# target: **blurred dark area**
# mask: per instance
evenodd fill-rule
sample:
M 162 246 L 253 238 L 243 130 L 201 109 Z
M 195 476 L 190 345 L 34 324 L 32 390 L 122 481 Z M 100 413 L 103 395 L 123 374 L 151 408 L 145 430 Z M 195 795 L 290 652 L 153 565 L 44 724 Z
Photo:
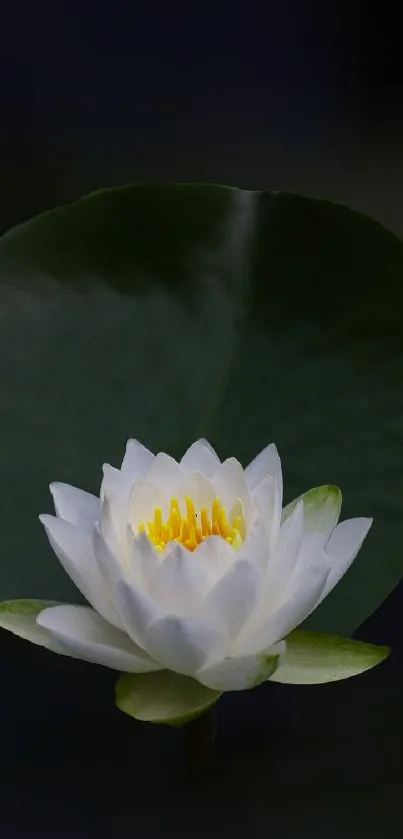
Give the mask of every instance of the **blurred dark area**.
M 133 182 L 201 181 L 297 192 L 339 201 L 364 212 L 403 237 L 403 108 L 402 19 L 400 3 L 278 1 L 274 2 L 121 2 L 17 0 L 3 9 L 0 33 L 0 232 L 32 216 L 99 188 Z M 216 772 L 197 790 L 183 785 L 179 731 L 137 724 L 113 707 L 113 674 L 101 668 L 60 659 L 10 636 L 2 643 L 2 757 L 0 818 L 7 832 L 45 837 L 130 836 L 194 835 L 352 838 L 375 834 L 390 839 L 403 835 L 401 804 L 403 733 L 403 592 L 402 585 L 356 635 L 364 640 L 394 647 L 388 662 L 356 680 L 317 688 L 266 686 L 243 696 L 228 695 L 222 705 Z
M 39 0 L 36 4 L 17 0 L 2 11 L 0 60 L 1 188 L 0 229 L 97 188 L 131 182 L 197 181 L 226 183 L 245 187 L 295 191 L 341 201 L 374 217 L 399 234 L 403 232 L 402 88 L 401 5 L 390 0 L 372 7 L 366 2 L 289 0 L 281 2 L 166 2 L 88 2 Z

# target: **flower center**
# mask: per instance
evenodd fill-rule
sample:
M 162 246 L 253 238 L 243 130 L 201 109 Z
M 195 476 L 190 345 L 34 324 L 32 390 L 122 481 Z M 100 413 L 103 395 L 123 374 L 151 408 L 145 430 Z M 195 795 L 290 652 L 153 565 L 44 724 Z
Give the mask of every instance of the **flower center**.
M 158 551 L 162 553 L 168 542 L 175 541 L 181 544 L 190 551 L 194 551 L 200 543 L 211 536 L 219 536 L 226 540 L 234 549 L 239 549 L 245 537 L 245 523 L 242 503 L 239 498 L 231 514 L 231 522 L 228 522 L 227 514 L 218 497 L 213 502 L 210 516 L 207 507 L 203 507 L 198 514 L 191 496 L 186 496 L 186 515 L 181 514 L 178 499 L 172 498 L 170 504 L 170 510 L 167 520 L 163 521 L 161 507 L 155 508 L 153 521 L 139 524 L 138 533 L 145 533 Z

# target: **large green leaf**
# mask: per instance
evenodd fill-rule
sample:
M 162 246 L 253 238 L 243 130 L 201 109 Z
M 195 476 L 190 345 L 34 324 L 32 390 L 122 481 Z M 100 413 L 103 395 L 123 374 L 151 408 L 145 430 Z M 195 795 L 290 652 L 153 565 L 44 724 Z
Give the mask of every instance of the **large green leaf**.
M 374 645 L 347 638 L 338 637 L 316 632 L 300 630 L 296 630 L 287 637 L 287 651 L 270 680 L 287 684 L 318 684 L 345 679 L 359 674 L 375 666 L 386 658 L 390 651 L 388 647 Z
M 52 597 L 69 601 L 78 597 L 55 559 L 37 521 L 37 514 L 51 509 L 47 482 L 60 479 L 97 492 L 102 462 L 120 463 L 126 438 L 133 435 L 155 450 L 163 449 L 178 457 L 194 438 L 207 435 L 222 456 L 235 455 L 245 463 L 271 439 L 278 444 L 285 470 L 285 502 L 326 481 L 342 487 L 344 502 L 342 516 L 373 515 L 376 522 L 353 568 L 310 620 L 310 626 L 339 634 L 349 633 L 377 607 L 402 574 L 403 517 L 400 512 L 403 489 L 399 432 L 403 416 L 403 336 L 398 298 L 403 272 L 403 244 L 378 224 L 339 205 L 282 194 L 250 192 L 221 187 L 178 185 L 174 186 L 136 186 L 100 192 L 19 226 L 0 239 L 1 325 L 0 331 L 2 440 L 0 462 L 3 481 L 2 556 L 0 567 L 0 597 Z
M 219 691 L 212 690 L 202 685 L 193 679 L 170 671 L 158 671 L 153 673 L 139 674 L 125 674 L 120 677 L 116 685 L 116 704 L 122 711 L 139 720 L 156 723 L 164 723 L 174 726 L 179 726 L 189 723 L 205 712 L 218 701 L 221 695 Z

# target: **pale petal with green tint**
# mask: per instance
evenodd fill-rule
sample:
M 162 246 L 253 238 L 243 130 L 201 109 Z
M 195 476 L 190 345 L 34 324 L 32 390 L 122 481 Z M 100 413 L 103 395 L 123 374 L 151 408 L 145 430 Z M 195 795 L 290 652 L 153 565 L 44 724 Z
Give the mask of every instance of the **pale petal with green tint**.
M 286 684 L 318 684 L 345 679 L 359 674 L 375 666 L 387 658 L 390 651 L 388 647 L 382 646 L 377 646 L 348 638 L 344 638 L 311 631 L 296 630 L 286 637 L 287 650 L 270 680 Z
M 284 642 L 280 642 L 266 652 L 248 655 L 236 658 L 227 658 L 212 667 L 202 669 L 196 674 L 198 681 L 210 688 L 222 691 L 239 691 L 253 688 L 265 681 L 275 672 L 281 655 L 285 652 L 286 646 Z
M 0 626 L 14 634 L 32 643 L 43 647 L 60 654 L 72 657 L 77 657 L 47 630 L 41 627 L 37 623 L 37 618 L 42 611 L 60 604 L 54 601 L 29 599 L 15 600 L 4 601 L 0 603 Z
M 307 533 L 317 533 L 322 535 L 325 543 L 328 539 L 336 526 L 340 515 L 342 499 L 342 494 L 338 487 L 331 485 L 325 485 L 311 489 L 291 502 L 283 509 L 282 518 L 283 524 L 293 511 L 298 502 L 302 501 L 304 505 L 305 525 Z
M 166 670 L 147 674 L 125 674 L 121 676 L 116 685 L 116 706 L 125 713 L 141 721 L 178 726 L 185 725 L 205 712 L 216 703 L 222 692 L 209 689 L 192 678 Z

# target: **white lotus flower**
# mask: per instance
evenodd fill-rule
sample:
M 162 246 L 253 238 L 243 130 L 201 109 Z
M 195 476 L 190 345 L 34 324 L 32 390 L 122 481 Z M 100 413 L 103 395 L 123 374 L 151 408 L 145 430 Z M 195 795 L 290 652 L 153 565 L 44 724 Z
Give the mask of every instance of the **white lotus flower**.
M 338 582 L 353 561 L 373 521 L 363 517 L 338 524 L 342 494 L 336 487 L 322 487 L 307 493 L 282 511 L 282 466 L 275 445 L 268 445 L 245 470 L 234 457 L 222 462 L 205 439 L 193 443 L 179 463 L 165 453 L 154 455 L 135 440 L 128 441 L 121 471 L 106 464 L 99 499 L 79 489 L 58 482 L 51 485 L 57 516 L 41 515 L 51 545 L 65 569 L 92 607 L 64 605 L 43 609 L 36 620 L 40 627 L 46 629 L 69 654 L 125 672 L 138 673 L 166 669 L 191 676 L 207 687 L 219 690 L 237 690 L 251 687 L 269 677 L 285 648 L 284 638 L 309 615 Z

